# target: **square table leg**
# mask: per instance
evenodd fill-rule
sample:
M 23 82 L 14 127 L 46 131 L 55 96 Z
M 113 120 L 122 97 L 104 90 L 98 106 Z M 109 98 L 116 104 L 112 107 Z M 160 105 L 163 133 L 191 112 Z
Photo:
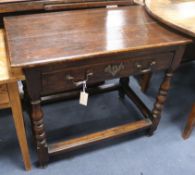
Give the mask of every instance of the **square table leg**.
M 31 168 L 30 158 L 29 153 L 28 145 L 27 143 L 25 130 L 24 126 L 23 115 L 22 116 L 23 112 L 21 106 L 20 97 L 19 93 L 18 86 L 17 82 L 12 82 L 14 83 L 9 83 L 7 84 L 9 96 L 11 106 L 12 114 L 14 122 L 16 129 L 16 131 L 20 147 L 22 154 L 25 167 L 26 170 L 30 170 Z

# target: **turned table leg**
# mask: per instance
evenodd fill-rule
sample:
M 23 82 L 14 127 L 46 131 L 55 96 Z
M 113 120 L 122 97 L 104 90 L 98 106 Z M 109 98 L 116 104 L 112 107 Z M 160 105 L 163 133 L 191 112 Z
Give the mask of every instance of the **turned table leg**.
M 192 110 L 188 118 L 185 128 L 183 132 L 182 137 L 185 139 L 189 138 L 190 135 L 194 126 L 195 126 L 195 103 L 192 108 Z
M 9 97 L 10 102 L 13 115 L 13 119 L 15 124 L 17 136 L 18 138 L 20 147 L 22 154 L 25 167 L 26 170 L 30 170 L 31 168 L 30 158 L 29 153 L 28 146 L 26 138 L 25 127 L 24 129 L 23 112 L 21 106 L 20 97 L 17 82 L 15 82 L 7 84 L 8 89 Z
M 47 144 L 45 131 L 44 127 L 43 118 L 43 113 L 40 102 L 42 101 L 38 100 L 35 100 L 37 101 L 32 101 L 31 104 L 32 109 L 31 114 L 32 123 L 35 136 L 37 152 L 38 154 L 40 167 L 41 166 L 43 167 L 46 166 L 49 160 L 48 150 L 48 146 Z
M 167 97 L 168 91 L 170 87 L 170 82 L 173 75 L 173 73 L 168 71 L 168 72 L 165 73 L 165 76 L 163 82 L 161 84 L 158 95 L 157 96 L 156 101 L 153 108 L 152 113 L 153 120 L 152 118 L 153 125 L 151 129 L 149 130 L 149 134 L 152 135 L 153 133 L 157 128 L 161 118 L 161 112 L 163 108 L 165 101 Z

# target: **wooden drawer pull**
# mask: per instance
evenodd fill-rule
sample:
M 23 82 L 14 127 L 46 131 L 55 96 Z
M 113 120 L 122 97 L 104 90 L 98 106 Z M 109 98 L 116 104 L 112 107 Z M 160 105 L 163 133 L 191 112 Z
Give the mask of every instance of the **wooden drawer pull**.
M 66 75 L 66 79 L 72 81 L 72 82 L 75 86 L 79 86 L 83 84 L 85 82 L 87 82 L 90 76 L 93 76 L 93 74 L 94 73 L 91 72 L 87 73 L 85 79 L 80 81 L 75 82 L 74 80 L 75 78 L 74 77 L 70 75 Z
M 136 67 L 139 69 L 140 73 L 147 73 L 153 70 L 152 69 L 152 68 L 155 64 L 156 66 L 156 61 L 152 61 L 150 64 L 149 68 L 142 69 L 143 66 L 141 64 L 137 63 L 136 62 Z

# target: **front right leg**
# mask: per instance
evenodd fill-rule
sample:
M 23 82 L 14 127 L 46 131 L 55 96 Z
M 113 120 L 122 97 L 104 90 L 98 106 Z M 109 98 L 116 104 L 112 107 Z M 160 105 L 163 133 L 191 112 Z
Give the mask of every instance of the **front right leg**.
M 155 104 L 154 105 L 152 112 L 153 120 L 152 118 L 153 125 L 151 129 L 149 131 L 149 135 L 153 135 L 154 132 L 157 128 L 161 118 L 161 113 L 168 94 L 168 91 L 170 87 L 170 83 L 173 75 L 173 72 L 171 71 L 169 71 L 165 73 L 165 76 L 163 82 L 161 84 L 158 95 L 157 95 Z

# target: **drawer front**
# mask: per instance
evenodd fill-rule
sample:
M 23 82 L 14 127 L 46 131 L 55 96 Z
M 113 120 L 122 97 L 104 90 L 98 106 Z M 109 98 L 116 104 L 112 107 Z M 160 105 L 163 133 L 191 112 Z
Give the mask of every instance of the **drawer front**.
M 56 70 L 58 69 L 46 72 L 45 70 L 42 74 L 42 94 L 46 94 L 65 91 L 68 90 L 75 89 L 82 85 L 82 81 L 87 79 L 87 84 L 93 83 L 106 80 L 122 77 L 125 77 L 131 75 L 147 73 L 148 72 L 160 70 L 168 68 L 171 64 L 173 57 L 173 53 L 169 53 L 157 54 L 157 55 L 141 57 L 134 58 L 121 60 L 116 60 L 112 62 L 107 63 L 105 62 L 97 64 L 92 65 L 88 65 L 80 67 L 62 69 Z

